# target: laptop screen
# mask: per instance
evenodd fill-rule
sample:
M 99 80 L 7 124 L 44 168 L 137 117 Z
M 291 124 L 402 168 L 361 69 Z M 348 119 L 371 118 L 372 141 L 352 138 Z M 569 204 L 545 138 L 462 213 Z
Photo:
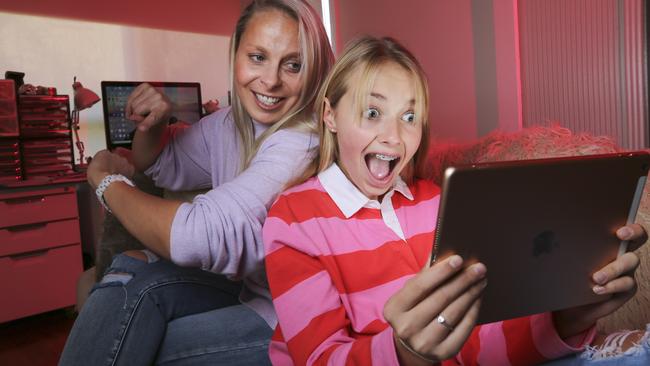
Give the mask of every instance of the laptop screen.
M 125 117 L 125 109 L 128 97 L 131 93 L 143 81 L 102 81 L 101 85 L 105 132 L 108 150 L 112 150 L 116 147 L 131 148 L 135 127 L 135 123 Z M 198 121 L 202 116 L 202 105 L 200 83 L 188 82 L 147 82 L 166 95 L 172 104 L 172 112 L 169 123 L 180 121 L 192 124 Z

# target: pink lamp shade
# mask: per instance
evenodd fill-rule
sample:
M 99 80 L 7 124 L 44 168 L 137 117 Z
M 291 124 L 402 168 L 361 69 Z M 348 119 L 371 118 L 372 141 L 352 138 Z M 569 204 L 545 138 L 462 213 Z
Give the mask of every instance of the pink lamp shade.
M 76 76 L 73 83 L 74 97 L 74 105 L 75 109 L 80 111 L 88 108 L 92 106 L 100 100 L 99 96 L 95 93 L 87 88 L 83 87 L 81 83 L 76 81 Z
M 78 167 L 85 167 L 84 154 L 84 144 L 81 140 L 78 133 L 79 127 L 79 115 L 80 111 L 89 108 L 99 101 L 100 99 L 98 95 L 89 89 L 83 87 L 81 83 L 76 81 L 76 77 L 75 76 L 73 81 L 74 99 L 74 108 L 72 112 L 72 129 L 74 133 L 74 137 L 76 141 L 75 144 L 78 150 L 79 158 L 79 163 Z

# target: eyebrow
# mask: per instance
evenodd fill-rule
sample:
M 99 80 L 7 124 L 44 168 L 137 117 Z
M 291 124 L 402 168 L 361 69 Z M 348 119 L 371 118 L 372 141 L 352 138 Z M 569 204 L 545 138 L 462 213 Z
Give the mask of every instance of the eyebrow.
M 282 60 L 286 60 L 294 58 L 299 59 L 300 59 L 300 53 L 298 52 L 292 52 L 282 57 Z M 255 50 L 265 54 L 267 54 L 270 52 L 265 48 L 261 46 L 255 45 L 253 46 L 252 46 Z
M 370 96 L 381 100 L 387 100 L 387 98 L 383 95 L 379 93 L 372 92 L 371 94 L 370 92 Z M 415 99 L 412 99 L 408 101 L 409 105 L 414 105 L 415 103 Z
M 267 53 L 267 51 L 264 47 L 257 45 L 251 45 L 250 47 L 254 49 L 256 51 L 262 52 L 263 53 Z
M 298 52 L 292 52 L 283 57 L 283 60 L 294 59 L 294 58 L 300 60 L 301 60 L 300 53 Z

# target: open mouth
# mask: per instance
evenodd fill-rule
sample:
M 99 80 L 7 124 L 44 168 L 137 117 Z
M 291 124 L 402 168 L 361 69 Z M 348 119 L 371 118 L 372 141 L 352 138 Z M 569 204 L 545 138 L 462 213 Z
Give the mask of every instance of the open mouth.
M 285 98 L 275 97 L 269 96 L 253 92 L 257 100 L 262 106 L 271 108 L 275 106 L 283 100 Z
M 378 153 L 370 153 L 365 155 L 365 160 L 369 171 L 372 177 L 380 181 L 386 180 L 390 177 L 394 169 L 397 165 L 401 158 L 396 155 L 390 155 Z

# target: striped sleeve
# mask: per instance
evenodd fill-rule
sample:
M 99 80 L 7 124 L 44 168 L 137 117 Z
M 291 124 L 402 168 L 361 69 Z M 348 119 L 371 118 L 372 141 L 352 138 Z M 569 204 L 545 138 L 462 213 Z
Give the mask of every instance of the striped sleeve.
M 314 252 L 318 247 L 309 243 L 309 236 L 294 235 L 301 231 L 299 222 L 290 220 L 291 210 L 284 206 L 281 197 L 271 210 L 263 231 L 264 242 L 267 255 L 265 259 L 268 279 L 279 325 L 271 342 L 269 353 L 271 359 L 274 364 L 318 365 L 365 364 L 369 365 L 398 364 L 392 337 L 392 329 L 389 327 L 380 332 L 356 333 L 351 330 L 351 322 L 345 309 L 342 298 L 319 253 Z
M 295 365 L 337 365 L 349 363 L 358 364 L 398 364 L 392 339 L 392 329 L 388 328 L 374 336 L 350 335 L 349 329 L 350 323 L 338 292 L 326 270 L 320 266 L 320 261 L 291 247 L 283 246 L 266 257 L 267 274 L 281 330 L 277 331 L 270 348 L 270 356 L 273 362 L 279 364 L 287 364 L 287 351 Z
M 593 340 L 595 328 L 567 340 L 562 340 L 556 332 L 552 319 L 551 312 L 477 326 L 455 359 L 462 365 L 535 365 L 580 351 Z

